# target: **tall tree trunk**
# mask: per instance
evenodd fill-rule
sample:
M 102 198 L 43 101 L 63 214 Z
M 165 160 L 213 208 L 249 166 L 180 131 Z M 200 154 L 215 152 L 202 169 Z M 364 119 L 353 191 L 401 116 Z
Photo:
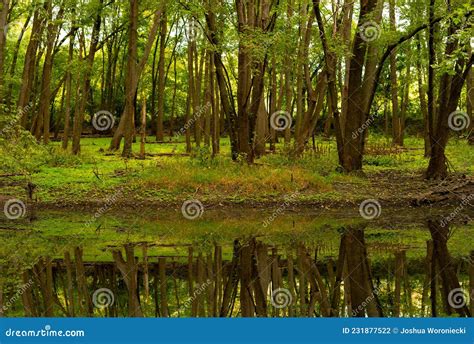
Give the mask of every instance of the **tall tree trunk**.
M 160 24 L 162 14 L 164 1 L 160 1 L 158 8 L 154 14 L 153 23 L 149 31 L 148 38 L 140 62 L 131 62 L 132 58 L 128 58 L 126 76 L 125 80 L 133 81 L 132 85 L 126 82 L 125 89 L 125 106 L 118 126 L 115 132 L 110 145 L 110 150 L 118 150 L 123 136 L 125 140 L 122 156 L 131 156 L 132 152 L 132 145 L 134 130 L 135 100 L 138 86 L 138 82 L 146 64 L 156 38 Z M 138 24 L 138 17 L 133 19 L 134 16 L 138 16 L 138 7 L 136 15 L 134 7 L 139 5 L 133 3 L 133 0 L 130 0 L 131 14 L 131 19 L 129 25 L 129 53 L 135 52 L 135 61 L 139 58 L 136 53 L 137 49 L 136 45 L 138 37 L 136 29 Z
M 417 40 L 417 51 L 416 66 L 417 72 L 418 92 L 420 103 L 420 107 L 423 117 L 424 129 L 423 127 L 424 149 L 424 156 L 429 158 L 430 152 L 430 147 L 429 126 L 428 117 L 429 119 L 428 110 L 428 106 L 426 96 L 426 91 L 423 77 L 422 62 L 422 58 L 421 39 L 419 34 Z
M 390 71 L 392 112 L 392 134 L 393 144 L 402 145 L 401 138 L 401 122 L 399 104 L 398 86 L 397 67 L 397 58 L 396 60 L 397 51 L 395 48 L 390 55 Z M 392 31 L 396 32 L 396 23 L 395 4 L 395 0 L 389 0 L 390 18 L 390 27 Z
M 70 131 L 71 104 L 72 86 L 72 74 L 70 70 L 73 59 L 74 49 L 74 34 L 71 34 L 69 41 L 68 65 L 68 69 L 66 72 L 66 79 L 65 90 L 66 94 L 65 105 L 64 130 L 62 140 L 62 148 L 67 151 L 69 141 Z
M 28 115 L 29 111 L 23 111 L 27 106 L 31 100 L 32 88 L 33 88 L 35 75 L 37 58 L 37 52 L 44 27 L 43 8 L 39 7 L 35 10 L 32 27 L 32 31 L 25 55 L 21 85 L 17 107 L 22 113 L 20 122 L 23 127 L 27 129 L 28 121 Z
M 163 122 L 164 114 L 165 92 L 164 94 L 166 78 L 165 71 L 165 50 L 166 46 L 167 26 L 167 19 L 166 12 L 163 12 L 161 21 L 160 40 L 159 58 L 158 69 L 158 102 L 156 138 L 157 141 L 162 142 L 164 139 L 164 133 Z
M 86 104 L 89 98 L 89 94 L 91 86 L 91 76 L 95 54 L 97 50 L 99 34 L 102 20 L 101 15 L 103 0 L 100 0 L 100 5 L 95 20 L 92 32 L 92 37 L 88 54 L 85 58 L 85 71 L 78 81 L 79 87 L 79 99 L 76 99 L 76 106 L 74 115 L 74 119 L 72 141 L 72 152 L 75 156 L 80 153 L 80 141 L 86 106 Z M 84 44 L 85 38 L 81 36 L 82 43 Z
M 209 30 L 209 39 L 215 48 L 214 49 L 214 55 L 215 73 L 223 111 L 225 115 L 228 125 L 231 148 L 231 156 L 234 161 L 238 158 L 238 145 L 237 122 L 237 113 L 235 109 L 234 98 L 231 84 L 229 77 L 222 60 L 222 50 L 221 43 L 219 40 L 220 31 L 218 29 L 216 15 L 213 10 L 217 3 L 217 0 L 210 0 L 207 4 L 206 12 L 205 16 L 207 25 Z
M 466 64 L 465 58 L 462 56 L 455 61 L 454 68 L 454 72 L 446 72 L 442 75 L 440 80 L 436 126 L 433 126 L 431 133 L 431 153 L 429 165 L 426 174 L 426 179 L 444 179 L 447 175 L 447 159 L 445 154 L 445 150 L 448 142 L 450 130 L 449 122 L 450 116 L 456 110 L 463 86 L 473 62 L 472 56 Z M 450 38 L 446 46 L 445 56 L 451 56 L 458 46 L 458 40 L 453 38 L 458 28 L 452 21 L 447 33 Z
M 138 0 L 130 0 L 130 11 L 129 32 L 127 68 L 125 80 L 125 107 L 123 115 L 124 117 L 124 145 L 122 155 L 124 157 L 130 157 L 132 154 L 132 145 L 134 130 L 135 102 L 136 88 L 138 84 L 137 68 L 138 52 L 137 54 L 138 30 Z
M 366 96 L 368 84 L 363 83 L 363 77 L 364 67 L 372 63 L 375 58 L 375 55 L 367 56 L 369 45 L 364 39 L 361 33 L 368 22 L 371 15 L 373 15 L 377 6 L 377 0 L 362 0 L 359 18 L 353 45 L 352 57 L 350 63 L 347 108 L 347 117 L 345 122 L 342 158 L 342 166 L 344 170 L 348 172 L 362 169 L 362 164 L 364 135 L 355 136 L 354 133 L 358 132 L 362 125 L 365 118 L 367 108 L 370 108 L 370 102 L 365 106 L 360 106 L 366 103 Z M 368 77 L 375 77 L 369 75 L 366 70 Z
M 3 104 L 5 100 L 4 97 L 6 93 L 6 89 L 4 81 L 4 69 L 5 53 L 6 39 L 7 37 L 5 29 L 7 24 L 7 18 L 9 11 L 10 0 L 2 0 L 1 4 L 0 15 L 0 28 L 4 29 L 0 34 L 0 104 Z
M 38 124 L 35 129 L 35 136 L 38 142 L 43 135 L 43 141 L 46 145 L 49 143 L 50 129 L 50 117 L 51 95 L 51 86 L 53 67 L 53 57 L 54 59 L 53 51 L 57 35 L 58 26 L 55 22 L 62 19 L 62 13 L 64 12 L 64 8 L 60 9 L 54 21 L 52 15 L 52 1 L 48 1 L 47 13 L 49 22 L 47 26 L 47 37 L 46 52 L 44 60 L 43 69 L 41 89 L 41 95 L 39 105 L 39 111 L 38 116 L 39 120 L 42 125 Z

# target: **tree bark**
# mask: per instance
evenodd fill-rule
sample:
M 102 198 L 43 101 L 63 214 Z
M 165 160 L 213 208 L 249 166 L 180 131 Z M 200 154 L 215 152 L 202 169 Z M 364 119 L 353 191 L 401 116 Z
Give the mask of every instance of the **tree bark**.
M 3 32 L 0 32 L 0 104 L 3 104 L 5 101 L 4 97 L 6 93 L 6 89 L 4 79 L 4 72 L 5 50 L 7 34 L 5 30 L 7 23 L 7 18 L 10 8 L 9 9 L 10 4 L 10 0 L 2 0 L 1 4 L 0 15 L 0 26 L 3 30 Z
M 167 26 L 167 18 L 166 11 L 164 11 L 161 19 L 160 42 L 159 54 L 158 71 L 158 90 L 157 119 L 156 140 L 160 142 L 164 141 L 164 130 L 163 125 L 165 96 L 164 92 L 165 88 L 166 77 L 165 72 L 165 50 L 166 46 Z

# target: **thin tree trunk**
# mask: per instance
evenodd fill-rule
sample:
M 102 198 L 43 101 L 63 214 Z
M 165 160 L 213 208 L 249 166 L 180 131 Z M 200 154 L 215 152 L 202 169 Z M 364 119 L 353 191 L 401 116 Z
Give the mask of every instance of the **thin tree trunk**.
M 164 111 L 164 106 L 165 94 L 164 94 L 166 78 L 165 71 L 165 50 L 166 46 L 167 26 L 167 18 L 166 11 L 164 11 L 161 19 L 160 42 L 159 56 L 158 71 L 158 104 L 157 121 L 156 140 L 160 142 L 164 141 L 164 131 L 163 127 Z
M 70 128 L 71 106 L 72 84 L 72 74 L 69 69 L 69 67 L 66 73 L 66 80 L 65 89 L 66 95 L 65 106 L 64 129 L 62 140 L 62 148 L 67 151 L 69 139 L 70 133 Z M 74 46 L 74 34 L 72 34 L 69 39 L 68 66 L 71 66 L 73 60 Z
M 81 136 L 85 110 L 87 101 L 89 98 L 92 68 L 98 44 L 98 39 L 102 20 L 101 15 L 103 0 L 99 0 L 100 5 L 95 20 L 92 32 L 92 38 L 89 49 L 89 53 L 85 58 L 85 70 L 81 79 L 78 80 L 79 88 L 79 99 L 75 100 L 77 101 L 74 117 L 72 144 L 72 152 L 75 156 L 80 153 L 80 140 Z M 85 40 L 84 36 L 82 34 L 81 38 L 83 46 Z
M 2 0 L 1 4 L 0 15 L 0 27 L 4 31 L 0 33 L 0 104 L 3 104 L 5 100 L 4 97 L 6 93 L 6 89 L 4 79 L 4 67 L 5 55 L 6 37 L 6 33 L 5 29 L 7 24 L 7 18 L 9 11 L 10 0 Z
M 398 86 L 397 67 L 397 51 L 395 48 L 390 55 L 390 71 L 391 91 L 392 113 L 392 133 L 393 143 L 397 145 L 401 145 L 401 122 L 399 104 Z M 390 27 L 392 31 L 396 32 L 396 23 L 395 4 L 395 0 L 389 0 L 390 18 Z
M 145 153 L 146 133 L 146 99 L 143 95 L 142 103 L 141 114 L 141 123 L 140 138 L 141 136 L 140 145 L 140 159 L 145 159 Z

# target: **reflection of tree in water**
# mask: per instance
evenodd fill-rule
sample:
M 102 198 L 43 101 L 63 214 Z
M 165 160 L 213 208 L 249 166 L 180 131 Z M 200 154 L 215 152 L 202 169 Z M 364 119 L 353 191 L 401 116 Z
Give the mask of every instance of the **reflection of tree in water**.
M 450 230 L 433 220 L 428 223 L 432 239 L 428 241 L 425 261 L 409 258 L 410 247 L 386 248 L 388 260 L 372 262 L 370 252 L 380 248 L 367 245 L 363 227 L 349 227 L 342 229 L 337 257 L 324 257 L 319 246 L 307 246 L 300 242 L 285 248 L 277 247 L 253 238 L 237 239 L 230 248 L 217 245 L 171 245 L 142 242 L 125 244 L 121 247 L 109 247 L 111 260 L 99 262 L 83 261 L 84 249 L 77 247 L 71 252 L 65 250 L 63 259 L 40 258 L 32 267 L 22 271 L 20 283 L 4 289 L 0 305 L 5 316 L 93 316 L 222 317 L 242 316 L 247 317 L 293 316 L 302 317 L 359 317 L 449 315 L 470 316 L 469 299 L 465 281 L 469 278 L 471 295 L 474 288 L 474 258 L 456 262 L 450 257 L 447 246 Z M 149 255 L 150 249 L 172 249 L 182 254 Z M 453 291 L 464 292 L 465 298 L 453 304 Z M 97 304 L 97 298 L 103 297 L 104 304 Z M 99 291 L 107 294 L 97 296 Z

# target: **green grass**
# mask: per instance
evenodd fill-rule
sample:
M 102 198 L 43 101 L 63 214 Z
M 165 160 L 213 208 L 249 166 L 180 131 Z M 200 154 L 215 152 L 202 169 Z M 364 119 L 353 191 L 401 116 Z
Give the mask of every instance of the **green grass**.
M 21 182 L 26 178 L 37 186 L 36 195 L 38 201 L 45 203 L 70 203 L 103 200 L 121 188 L 128 201 L 158 203 L 179 202 L 192 197 L 212 203 L 227 202 L 239 203 L 279 201 L 298 190 L 298 202 L 318 202 L 344 200 L 355 200 L 363 198 L 369 182 L 365 178 L 337 173 L 337 155 L 335 141 L 317 140 L 318 152 L 305 154 L 301 159 L 290 159 L 281 143 L 277 146 L 277 154 L 268 154 L 258 160 L 255 166 L 230 161 L 228 139 L 221 139 L 221 155 L 212 160 L 206 147 L 195 151 L 191 157 L 176 156 L 170 157 L 150 157 L 145 160 L 120 158 L 120 151 L 113 155 L 106 155 L 111 138 L 82 138 L 81 143 L 81 155 L 77 157 L 62 151 L 58 142 L 53 142 L 47 148 L 41 147 L 38 154 L 11 158 L 8 165 L 3 162 L 8 156 L 8 152 L 1 152 L 2 166 L 9 166 L 7 172 L 15 171 L 13 160 L 20 166 L 16 172 L 27 172 L 27 176 L 11 178 L 19 184 L 5 187 L 1 194 L 21 198 L 25 196 Z M 372 136 L 367 145 L 368 153 L 365 157 L 364 171 L 369 174 L 391 170 L 396 170 L 407 173 L 420 172 L 427 166 L 428 161 L 423 156 L 423 143 L 421 139 L 412 137 L 406 138 L 406 150 L 390 153 L 390 145 L 384 137 Z M 472 174 L 474 157 L 473 150 L 465 141 L 451 140 L 447 150 L 448 159 L 455 171 Z M 147 153 L 184 153 L 185 143 L 150 144 L 146 146 Z M 335 184 L 346 184 L 352 192 L 337 190 Z M 134 150 L 138 150 L 138 144 L 134 144 Z

